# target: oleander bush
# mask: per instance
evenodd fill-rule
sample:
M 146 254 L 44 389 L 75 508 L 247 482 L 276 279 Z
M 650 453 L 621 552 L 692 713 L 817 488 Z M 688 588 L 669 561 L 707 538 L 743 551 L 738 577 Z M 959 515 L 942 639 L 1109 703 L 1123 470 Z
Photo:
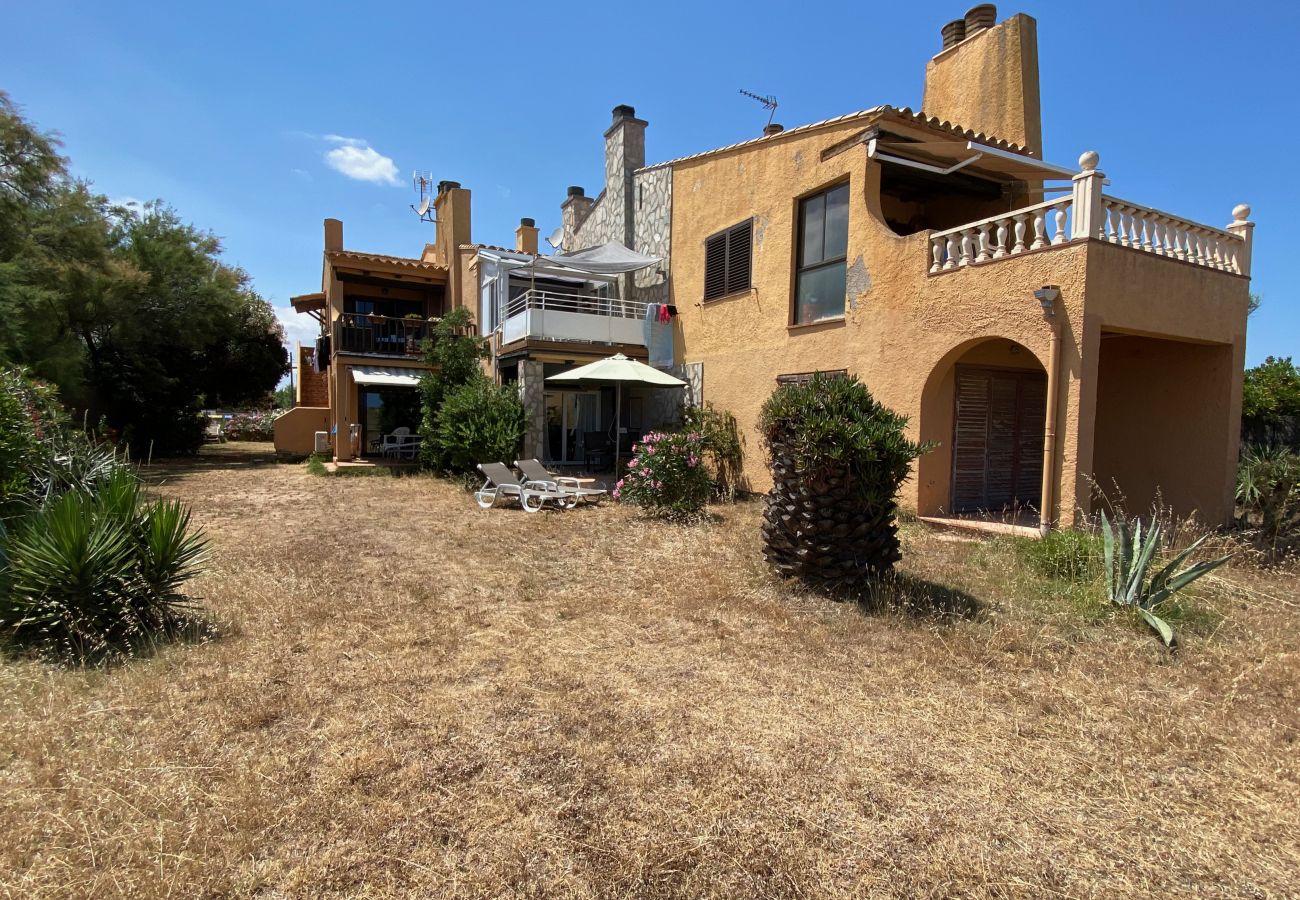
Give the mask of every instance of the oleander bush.
M 649 432 L 633 450 L 633 454 L 612 493 L 614 498 L 640 507 L 652 516 L 677 521 L 692 521 L 698 519 L 708 501 L 713 482 L 704 464 L 705 440 L 700 431 Z
M 233 415 L 224 425 L 224 434 L 228 440 L 241 441 L 274 441 L 274 422 L 279 412 L 274 411 L 260 411 Z
M 681 431 L 701 434 L 702 441 L 702 456 L 711 479 L 711 490 L 713 498 L 725 501 L 733 501 L 741 485 L 743 456 L 743 442 L 734 416 L 728 410 L 718 410 L 706 402 L 704 406 L 688 407 L 683 411 Z

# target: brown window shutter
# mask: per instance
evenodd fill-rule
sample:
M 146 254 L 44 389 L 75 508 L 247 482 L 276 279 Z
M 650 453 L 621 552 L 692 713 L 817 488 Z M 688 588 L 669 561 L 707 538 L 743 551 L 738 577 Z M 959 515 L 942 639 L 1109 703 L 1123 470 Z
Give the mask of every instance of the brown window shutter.
M 723 296 L 727 293 L 727 274 L 726 269 L 727 247 L 727 233 L 724 232 L 707 239 L 705 243 L 705 270 L 704 299 L 708 300 Z
M 735 227 L 728 234 L 728 242 L 726 292 L 731 293 L 747 290 L 751 284 L 752 220 Z

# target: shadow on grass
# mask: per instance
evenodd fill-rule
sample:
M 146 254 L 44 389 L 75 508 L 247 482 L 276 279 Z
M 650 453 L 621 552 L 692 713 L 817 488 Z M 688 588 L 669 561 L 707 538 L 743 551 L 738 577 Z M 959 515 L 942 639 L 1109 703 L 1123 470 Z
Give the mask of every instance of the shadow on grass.
M 921 618 L 974 619 L 983 606 L 976 597 L 959 589 L 903 572 L 898 571 L 874 579 L 857 592 L 856 601 L 863 610 L 870 613 L 892 613 Z
M 34 660 L 70 669 L 109 669 L 132 661 L 150 658 L 167 647 L 178 645 L 197 645 L 209 643 L 224 636 L 224 632 L 210 616 L 199 611 L 177 615 L 159 629 L 110 640 L 65 635 L 58 638 L 48 637 L 33 639 L 25 639 L 8 636 L 0 639 L 0 657 L 7 661 Z
M 956 588 L 935 582 L 904 572 L 895 571 L 885 575 L 873 577 L 860 585 L 832 586 L 816 583 L 803 582 L 802 586 L 808 591 L 837 601 L 855 603 L 863 613 L 871 615 L 899 615 L 917 619 L 970 620 L 976 618 L 984 606 L 975 596 Z

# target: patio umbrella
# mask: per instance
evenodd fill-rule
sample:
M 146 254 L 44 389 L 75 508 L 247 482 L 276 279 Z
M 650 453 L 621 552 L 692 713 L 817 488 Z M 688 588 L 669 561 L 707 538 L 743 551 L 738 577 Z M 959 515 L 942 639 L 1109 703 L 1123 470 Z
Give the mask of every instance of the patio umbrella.
M 615 430 L 615 447 L 614 472 L 619 473 L 619 444 L 622 389 L 625 383 L 643 384 L 655 387 L 687 387 L 687 382 L 619 353 L 612 356 L 548 378 L 546 382 L 559 383 L 609 384 L 615 386 L 616 402 L 614 422 Z

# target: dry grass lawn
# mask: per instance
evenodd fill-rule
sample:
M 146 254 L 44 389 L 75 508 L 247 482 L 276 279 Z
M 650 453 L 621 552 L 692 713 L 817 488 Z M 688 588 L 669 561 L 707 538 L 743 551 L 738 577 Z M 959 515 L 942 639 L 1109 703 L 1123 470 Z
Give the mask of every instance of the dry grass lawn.
M 1201 589 L 1180 656 L 1171 659 L 1152 636 L 1024 571 L 1008 542 L 976 542 L 906 527 L 904 568 L 912 577 L 957 587 L 980 604 L 974 616 L 880 614 L 806 595 L 771 579 L 760 562 L 757 503 L 717 508 L 715 522 L 695 529 L 647 523 L 614 506 L 528 516 L 514 507 L 480 512 L 457 486 L 427 478 L 311 477 L 303 469 L 234 456 L 159 467 L 165 494 L 189 500 L 215 546 L 212 570 L 193 585 L 220 623 L 224 636 L 106 671 L 68 672 L 30 661 L 0 662 L 0 895 L 16 897 L 869 896 L 1296 896 L 1300 889 L 1300 671 L 1296 578 L 1235 566 Z

